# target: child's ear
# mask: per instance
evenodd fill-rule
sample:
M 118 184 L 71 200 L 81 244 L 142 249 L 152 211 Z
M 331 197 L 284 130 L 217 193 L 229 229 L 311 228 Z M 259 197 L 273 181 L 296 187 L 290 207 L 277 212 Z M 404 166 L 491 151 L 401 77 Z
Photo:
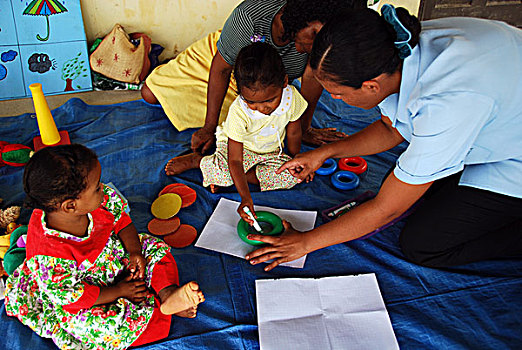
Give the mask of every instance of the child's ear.
M 60 206 L 60 210 L 65 213 L 73 213 L 76 209 L 76 201 L 72 199 L 68 199 L 63 202 L 62 202 Z
M 288 75 L 285 75 L 284 85 L 283 88 L 286 88 L 288 84 Z

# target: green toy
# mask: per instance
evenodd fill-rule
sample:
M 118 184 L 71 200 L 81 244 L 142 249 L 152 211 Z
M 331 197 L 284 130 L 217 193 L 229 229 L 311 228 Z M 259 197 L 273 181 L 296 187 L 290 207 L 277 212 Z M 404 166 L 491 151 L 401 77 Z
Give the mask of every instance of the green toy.
M 258 222 L 262 229 L 261 233 L 257 231 L 245 221 L 242 219 L 238 222 L 237 227 L 237 231 L 240 238 L 245 242 L 251 245 L 259 245 L 266 244 L 263 242 L 249 239 L 246 237 L 250 234 L 259 234 L 271 236 L 275 236 L 279 235 L 283 233 L 284 229 L 281 218 L 273 213 L 265 211 L 257 211 L 256 213 Z
M 0 141 L 0 166 L 8 165 L 15 166 L 23 166 L 27 163 L 34 152 L 31 148 L 21 144 L 10 144 L 4 141 Z
M 27 234 L 28 229 L 28 225 L 22 225 L 13 231 L 10 238 L 10 246 L 6 253 L 4 257 L 3 265 L 5 270 L 8 275 L 11 275 L 16 269 L 19 266 L 23 263 L 26 257 L 26 247 L 19 247 L 17 244 L 19 238 L 23 235 Z

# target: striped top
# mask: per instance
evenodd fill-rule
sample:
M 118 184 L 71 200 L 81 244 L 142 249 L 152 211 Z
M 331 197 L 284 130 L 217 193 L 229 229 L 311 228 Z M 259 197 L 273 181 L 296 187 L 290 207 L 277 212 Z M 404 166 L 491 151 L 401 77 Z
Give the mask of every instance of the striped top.
M 287 4 L 285 0 L 245 0 L 235 8 L 225 23 L 220 37 L 217 43 L 217 47 L 220 54 L 228 64 L 233 65 L 240 49 L 252 43 L 252 37 L 255 37 L 273 46 L 278 52 L 282 58 L 286 71 L 290 81 L 302 76 L 309 56 L 305 53 L 296 52 L 294 41 L 284 46 L 277 46 L 272 39 L 272 22 L 275 16 L 282 7 Z

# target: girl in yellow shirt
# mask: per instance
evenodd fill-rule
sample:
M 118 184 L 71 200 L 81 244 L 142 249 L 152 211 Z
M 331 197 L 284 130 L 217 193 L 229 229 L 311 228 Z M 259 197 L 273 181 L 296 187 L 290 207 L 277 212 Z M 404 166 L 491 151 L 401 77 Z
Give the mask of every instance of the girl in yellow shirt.
M 204 157 L 196 153 L 174 158 L 168 163 L 166 169 L 169 176 L 199 165 L 203 175 L 203 186 L 209 186 L 213 193 L 220 187 L 235 185 L 242 199 L 238 212 L 247 222 L 251 221 L 243 211 L 243 207 L 247 206 L 254 213 L 253 203 L 247 183 L 259 184 L 261 191 L 290 188 L 299 182 L 288 171 L 276 175 L 276 170 L 299 152 L 301 143 L 301 132 L 300 117 L 306 109 L 307 103 L 295 87 L 288 84 L 288 80 L 282 60 L 276 50 L 267 43 L 256 42 L 240 50 L 234 68 L 234 75 L 240 95 L 232 103 L 226 120 L 217 128 L 216 135 L 217 140 L 215 153 Z M 289 155 L 283 153 L 285 137 Z

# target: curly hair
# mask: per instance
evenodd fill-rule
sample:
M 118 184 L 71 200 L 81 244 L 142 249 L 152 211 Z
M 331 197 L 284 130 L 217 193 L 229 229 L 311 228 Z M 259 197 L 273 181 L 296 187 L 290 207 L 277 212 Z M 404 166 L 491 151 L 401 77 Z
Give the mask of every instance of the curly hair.
M 257 42 L 249 45 L 241 49 L 237 56 L 234 68 L 234 74 L 239 94 L 243 87 L 253 89 L 275 85 L 279 87 L 283 87 L 286 79 L 286 71 L 282 60 L 276 49 L 268 43 Z
M 58 209 L 59 204 L 68 199 L 75 199 L 79 198 L 79 194 L 87 188 L 87 178 L 90 171 L 95 167 L 97 160 L 96 154 L 88 148 L 79 144 L 70 144 L 43 148 L 35 153 L 26 164 L 23 177 L 23 184 L 26 195 L 24 206 L 30 208 L 41 209 L 46 212 L 52 212 Z
M 289 40 L 293 40 L 298 32 L 308 26 L 310 22 L 318 21 L 324 24 L 338 13 L 347 10 L 357 8 L 366 8 L 366 1 L 356 0 L 288 0 L 283 12 L 281 19 L 284 30 L 282 37 L 284 41 Z

